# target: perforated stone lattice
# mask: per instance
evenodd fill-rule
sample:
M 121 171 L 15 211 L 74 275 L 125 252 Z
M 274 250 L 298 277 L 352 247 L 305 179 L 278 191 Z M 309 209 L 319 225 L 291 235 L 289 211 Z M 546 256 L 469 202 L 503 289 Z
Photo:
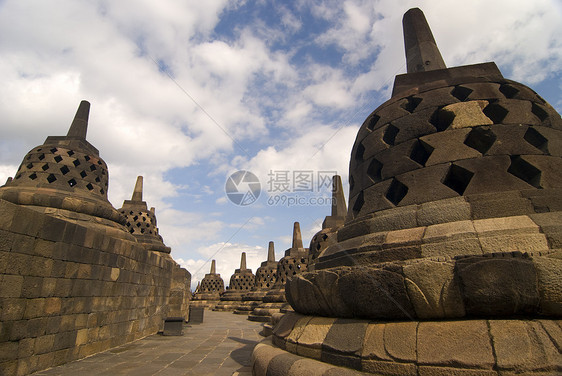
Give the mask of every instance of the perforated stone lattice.
M 271 266 L 264 266 L 257 269 L 254 287 L 256 289 L 268 289 L 273 287 L 276 281 L 277 268 L 277 264 Z
M 289 277 L 291 277 L 306 270 L 308 260 L 304 257 L 297 258 L 289 257 L 284 257 L 278 262 L 277 273 L 277 283 L 284 285 Z
M 224 291 L 224 282 L 220 276 L 216 275 L 211 275 L 207 274 L 202 280 L 200 285 L 199 292 L 203 293 L 208 292 L 220 292 Z
M 254 285 L 255 279 L 255 275 L 248 273 L 243 274 L 234 274 L 231 276 L 229 285 L 228 289 L 231 290 L 243 291 L 247 291 L 251 290 Z
M 469 193 L 474 194 L 485 193 L 494 188 L 494 178 L 505 181 L 515 178 L 533 188 L 553 187 L 559 185 L 544 174 L 544 169 L 562 168 L 562 161 L 559 154 L 553 160 L 554 145 L 562 144 L 562 121 L 554 109 L 532 90 L 525 86 L 509 80 L 488 82 L 483 81 L 438 88 L 401 98 L 394 98 L 381 106 L 366 119 L 359 132 L 352 153 L 350 168 L 350 211 L 353 217 L 398 206 L 425 202 L 420 190 L 432 191 L 426 201 L 452 197 Z M 496 172 L 485 174 L 492 177 L 488 184 L 471 184 L 484 167 L 470 161 L 483 156 L 490 158 L 491 163 L 485 169 L 496 168 Z M 482 106 L 479 117 L 471 118 L 465 113 L 456 113 L 445 107 L 449 105 L 469 102 L 472 112 L 476 107 L 475 102 Z M 507 156 L 513 156 L 509 165 L 501 161 Z M 540 156 L 545 160 L 525 158 L 527 155 Z M 486 124 L 480 124 L 478 119 L 484 119 Z
M 107 198 L 108 180 L 107 165 L 99 157 L 60 147 L 47 147 L 43 146 L 34 149 L 27 154 L 19 168 L 13 181 L 13 185 L 28 186 L 46 186 L 58 189 L 77 191 L 82 190 L 102 197 Z
M 134 235 L 142 234 L 149 235 L 153 235 L 158 236 L 158 232 L 155 215 L 149 211 L 128 211 L 124 209 L 120 211 L 127 219 L 126 226 L 129 232 Z

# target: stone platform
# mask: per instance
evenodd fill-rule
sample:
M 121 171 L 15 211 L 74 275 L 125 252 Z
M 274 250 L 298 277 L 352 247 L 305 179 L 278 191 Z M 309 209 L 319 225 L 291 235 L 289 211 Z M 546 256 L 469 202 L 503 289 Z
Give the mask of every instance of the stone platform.
M 182 375 L 219 375 L 251 375 L 250 360 L 253 348 L 263 338 L 258 334 L 262 329 L 260 324 L 246 320 L 245 316 L 234 315 L 230 312 L 216 312 L 208 310 L 204 314 L 204 323 L 196 325 L 184 325 L 183 336 L 164 336 L 157 334 L 95 355 L 87 358 L 35 373 L 39 376 L 66 375 L 167 375 L 171 376 Z

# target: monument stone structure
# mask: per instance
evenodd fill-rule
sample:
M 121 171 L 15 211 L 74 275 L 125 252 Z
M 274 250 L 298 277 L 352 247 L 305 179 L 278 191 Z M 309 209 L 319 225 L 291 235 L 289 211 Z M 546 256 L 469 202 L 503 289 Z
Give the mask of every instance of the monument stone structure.
M 233 312 L 236 314 L 249 314 L 262 302 L 263 298 L 267 293 L 275 285 L 277 268 L 277 263 L 275 260 L 274 241 L 270 241 L 268 245 L 268 253 L 266 261 L 262 262 L 260 266 L 256 271 L 254 286 L 252 287 L 251 291 L 243 295 L 242 301 Z
M 279 312 L 288 305 L 285 295 L 285 285 L 287 281 L 294 276 L 306 270 L 308 259 L 308 249 L 303 247 L 302 237 L 299 222 L 294 222 L 292 238 L 292 246 L 285 251 L 285 256 L 278 261 L 275 282 L 273 288 L 268 291 L 263 298 L 263 302 L 254 309 L 247 319 L 254 321 L 268 322 L 273 314 Z
M 337 242 L 337 230 L 344 224 L 347 211 L 341 178 L 339 175 L 334 175 L 332 179 L 332 193 L 331 214 L 330 216 L 326 216 L 322 224 L 322 229 L 312 237 L 309 248 L 309 252 L 308 269 L 313 271 L 314 263 L 320 254 L 329 246 Z
M 221 296 L 224 292 L 224 282 L 219 273 L 216 273 L 216 261 L 212 260 L 209 274 L 208 272 L 201 281 L 196 290 L 190 305 L 197 307 L 202 307 L 211 309 L 217 305 Z
M 422 11 L 411 8 L 403 18 L 407 73 L 396 77 L 392 97 L 368 116 L 357 134 L 350 161 L 350 199 L 345 225 L 337 231 L 337 243 L 326 248 L 319 256 L 314 271 L 303 272 L 287 282 L 285 293 L 296 313 L 286 313 L 273 330 L 273 336 L 259 343 L 253 351 L 253 374 L 275 376 L 311 372 L 318 375 L 368 373 L 388 375 L 546 375 L 562 373 L 562 167 L 562 121 L 560 115 L 534 91 L 524 85 L 504 78 L 494 63 L 446 68 Z
M 245 294 L 249 292 L 254 285 L 255 280 L 255 276 L 252 272 L 252 270 L 247 268 L 246 263 L 246 253 L 242 251 L 241 257 L 240 268 L 235 270 L 235 272 L 230 279 L 228 288 L 220 298 L 220 301 L 213 310 L 224 311 L 233 311 L 237 308 Z
M 154 252 L 126 229 L 124 216 L 111 205 L 107 198 L 109 179 L 107 165 L 101 158 L 97 149 L 86 140 L 90 104 L 82 100 L 66 136 L 49 136 L 43 144 L 32 149 L 24 158 L 15 176 L 0 188 L 0 355 L 0 373 L 8 375 L 23 375 L 85 357 L 158 332 L 169 313 L 169 300 L 172 289 L 181 290 L 187 285 L 171 286 L 175 271 L 187 278 L 189 273 L 177 265 L 168 254 Z

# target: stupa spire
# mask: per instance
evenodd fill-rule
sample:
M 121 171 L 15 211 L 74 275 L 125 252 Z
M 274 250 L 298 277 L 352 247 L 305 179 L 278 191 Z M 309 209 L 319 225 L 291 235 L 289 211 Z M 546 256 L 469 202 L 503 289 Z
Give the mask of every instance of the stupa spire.
M 403 28 L 407 68 L 407 72 L 411 73 L 443 69 L 447 68 L 437 46 L 432 33 L 423 12 L 418 8 L 412 8 L 406 12 L 403 18 Z
M 136 182 L 134 190 L 131 201 L 141 202 L 142 201 L 143 189 L 143 176 L 138 176 Z
M 345 217 L 347 212 L 346 202 L 343 191 L 342 181 L 340 175 L 334 175 L 332 181 L 332 200 L 331 215 L 335 217 Z
M 216 274 L 216 261 L 214 260 L 212 260 L 210 272 L 210 274 Z
M 241 257 L 240 267 L 240 271 L 243 271 L 247 269 L 246 262 L 246 253 L 244 252 L 242 252 Z
M 82 100 L 78 108 L 74 118 L 67 134 L 67 137 L 73 137 L 80 138 L 85 140 L 86 138 L 88 123 L 90 104 L 88 101 Z
M 294 222 L 293 236 L 292 241 L 292 248 L 303 248 L 302 237 L 299 222 Z
M 270 241 L 268 247 L 268 251 L 267 262 L 275 262 L 275 258 L 274 243 L 273 241 Z

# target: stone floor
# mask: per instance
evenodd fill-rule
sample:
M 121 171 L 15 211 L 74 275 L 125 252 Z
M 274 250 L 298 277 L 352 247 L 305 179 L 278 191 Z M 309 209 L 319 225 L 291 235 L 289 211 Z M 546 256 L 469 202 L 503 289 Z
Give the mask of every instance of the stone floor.
M 185 375 L 212 375 L 221 376 L 232 375 L 247 376 L 251 375 L 250 356 L 253 349 L 259 340 L 264 339 L 258 333 L 263 329 L 260 323 L 248 321 L 246 316 L 233 314 L 229 312 L 216 312 L 205 310 L 203 323 L 196 325 L 184 325 L 183 336 L 163 336 L 159 334 L 100 353 L 90 357 L 36 373 L 33 375 L 133 375 L 138 376 L 149 375 L 168 376 Z

